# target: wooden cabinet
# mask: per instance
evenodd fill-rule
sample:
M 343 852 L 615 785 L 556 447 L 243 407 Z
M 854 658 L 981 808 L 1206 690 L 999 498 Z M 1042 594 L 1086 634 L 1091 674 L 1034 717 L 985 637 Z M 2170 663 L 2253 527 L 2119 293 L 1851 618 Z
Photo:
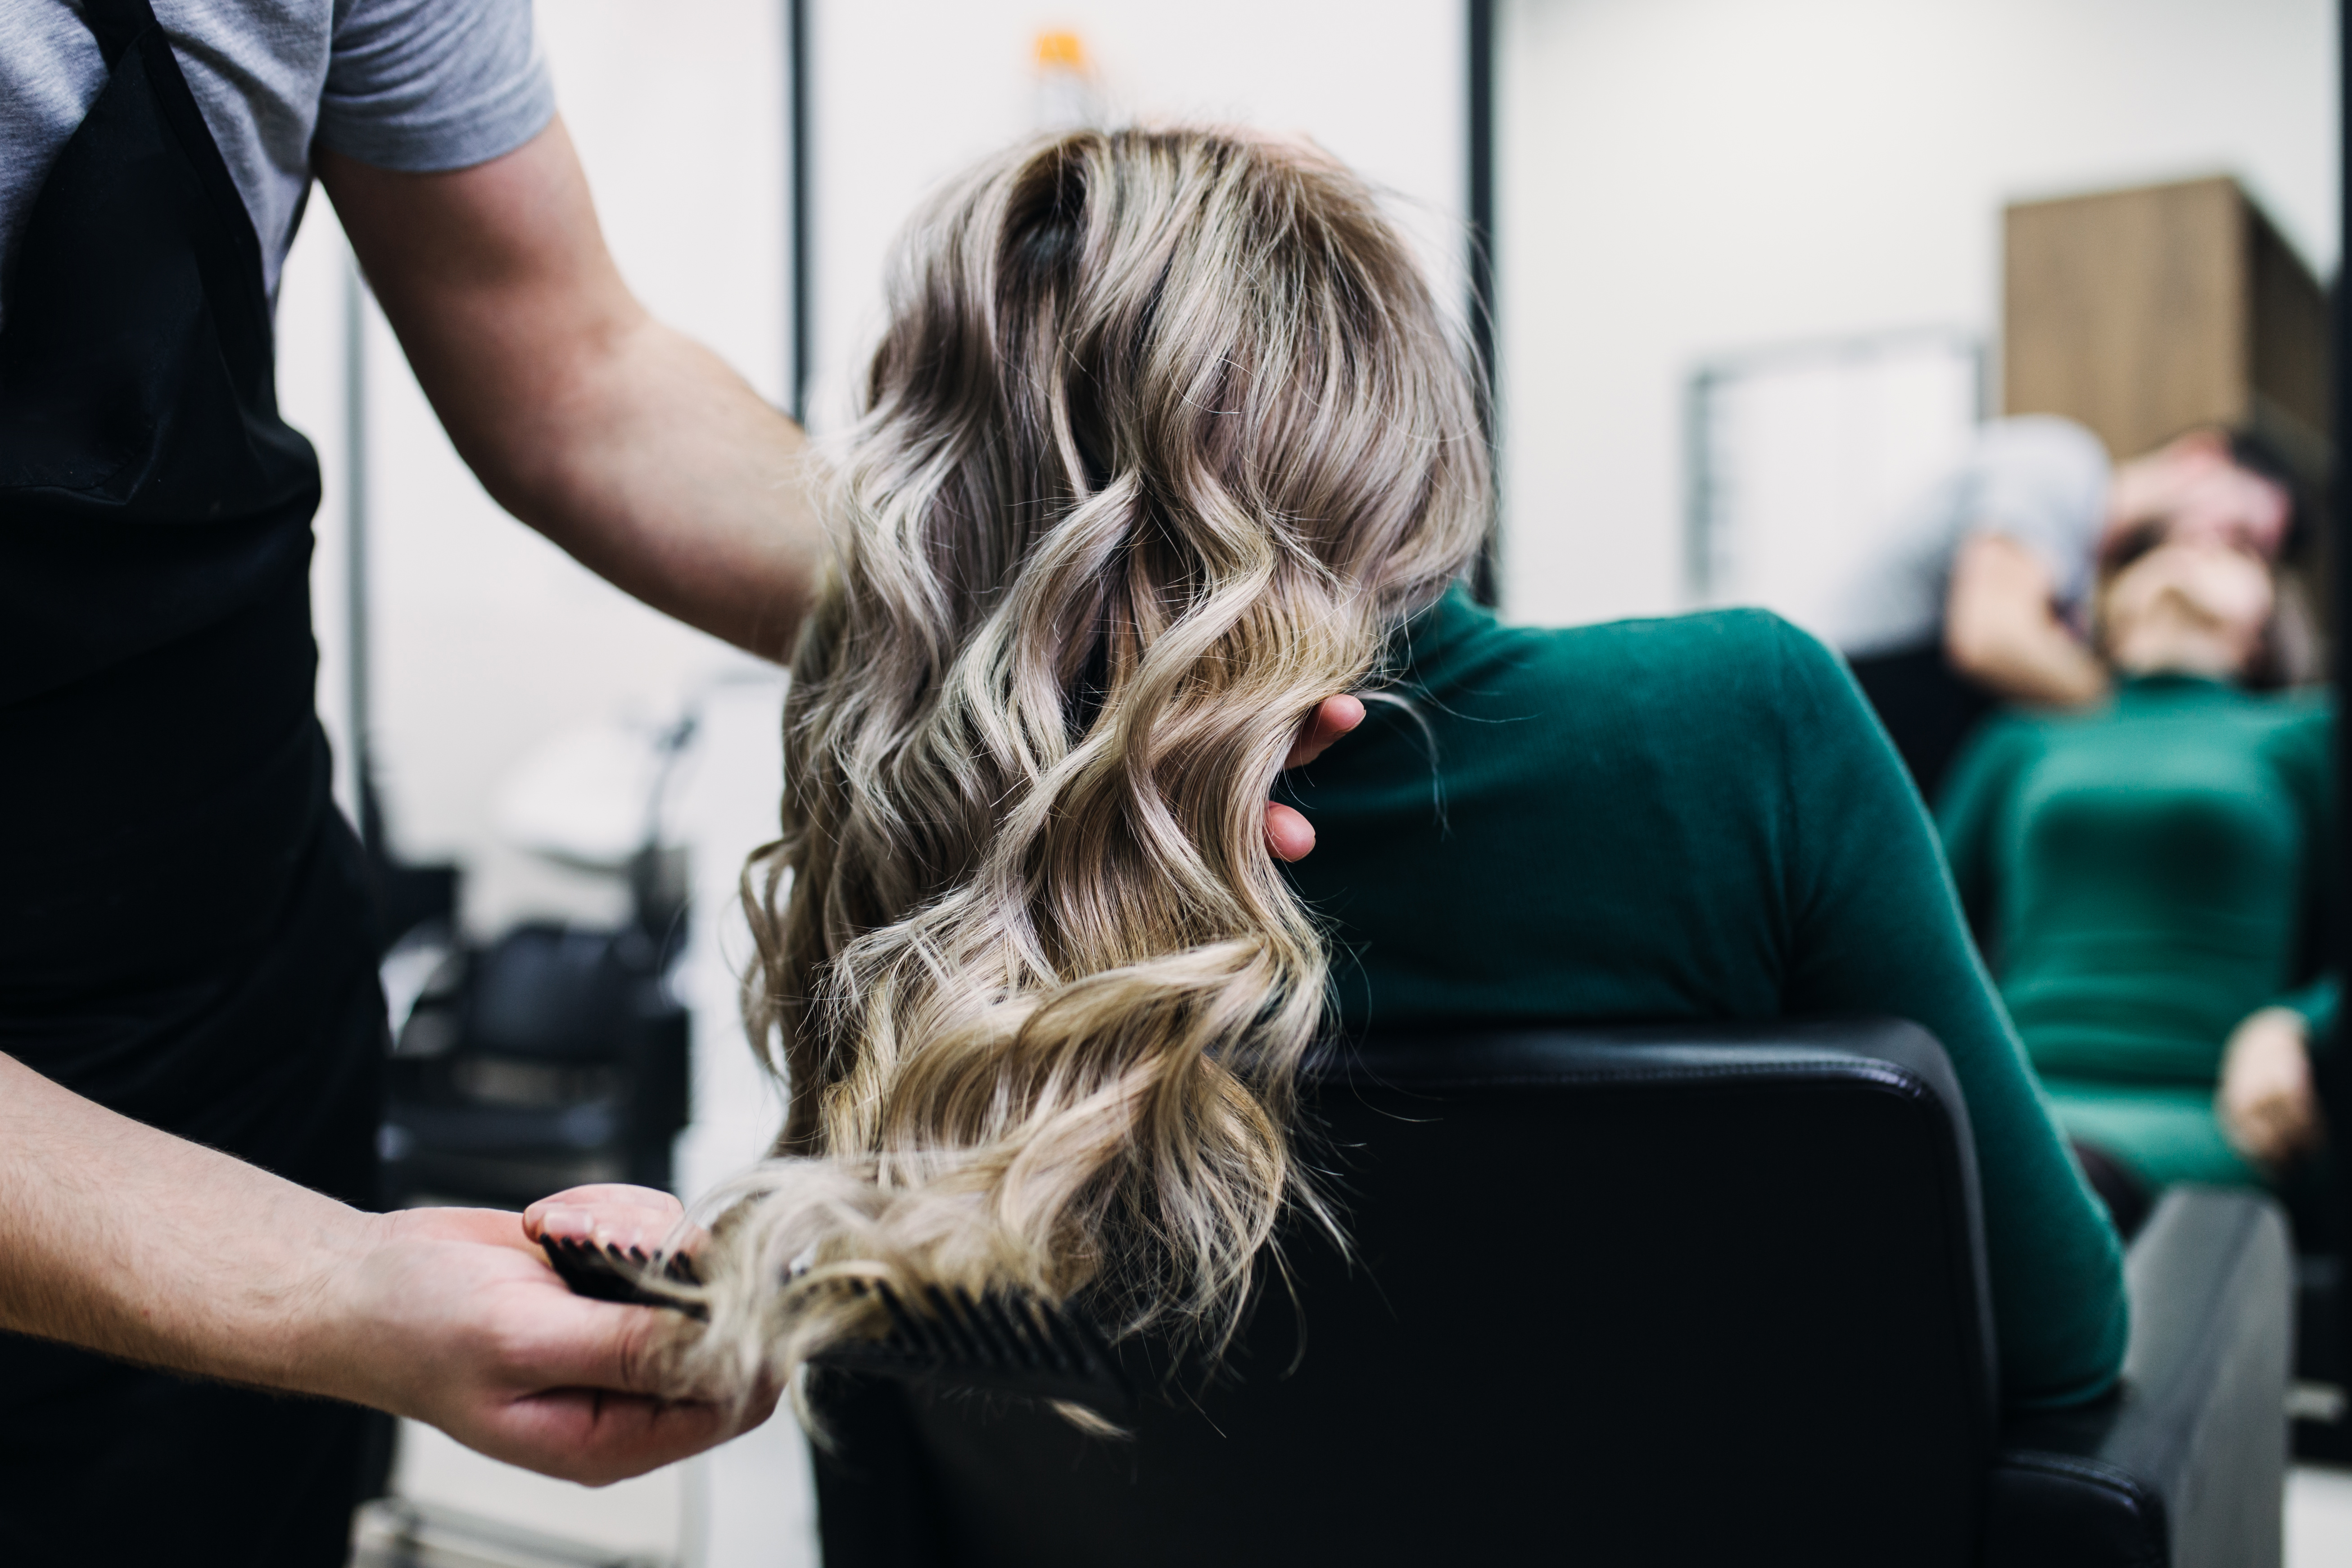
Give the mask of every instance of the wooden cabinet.
M 2252 424 L 2267 432 L 2316 481 L 2326 472 L 2329 391 L 2327 301 L 2309 269 L 2232 178 L 2221 177 L 2009 206 L 2004 222 L 2005 271 L 2002 379 L 2004 412 L 2063 414 L 2095 430 L 2117 459 L 2136 455 L 2197 424 Z

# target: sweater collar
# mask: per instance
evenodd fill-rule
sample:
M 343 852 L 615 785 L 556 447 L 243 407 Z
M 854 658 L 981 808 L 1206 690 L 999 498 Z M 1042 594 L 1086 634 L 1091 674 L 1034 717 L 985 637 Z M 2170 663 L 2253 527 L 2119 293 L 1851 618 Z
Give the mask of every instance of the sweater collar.
M 2118 700 L 2126 704 L 2233 700 L 2244 696 L 2243 690 L 2235 682 L 2220 678 L 2182 671 L 2156 671 L 2120 676 L 2116 687 Z

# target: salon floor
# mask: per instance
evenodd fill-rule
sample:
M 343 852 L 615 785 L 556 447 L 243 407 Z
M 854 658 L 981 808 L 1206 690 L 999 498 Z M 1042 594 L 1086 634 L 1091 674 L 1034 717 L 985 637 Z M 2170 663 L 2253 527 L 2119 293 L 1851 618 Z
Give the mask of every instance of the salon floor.
M 390 1498 L 363 1509 L 356 1524 L 352 1568 L 817 1568 L 813 1505 L 804 1445 L 790 1421 L 779 1420 L 696 1460 L 602 1489 L 590 1489 L 534 1475 L 477 1455 L 431 1427 L 403 1422 Z
M 804 1514 L 785 1509 L 776 1535 L 745 1540 L 741 1519 L 727 1542 L 713 1536 L 706 1502 L 714 1481 L 722 1486 L 746 1473 L 686 1465 L 596 1491 L 545 1479 L 474 1455 L 432 1429 L 404 1423 L 393 1501 L 372 1506 L 362 1517 L 352 1568 L 814 1568 L 814 1553 Z M 2297 1465 L 2288 1476 L 2284 1568 L 2345 1568 L 2352 1563 L 2352 1469 Z M 781 1489 L 794 1490 L 805 1480 L 795 1469 Z M 786 1445 L 777 1445 L 785 1465 L 797 1457 Z

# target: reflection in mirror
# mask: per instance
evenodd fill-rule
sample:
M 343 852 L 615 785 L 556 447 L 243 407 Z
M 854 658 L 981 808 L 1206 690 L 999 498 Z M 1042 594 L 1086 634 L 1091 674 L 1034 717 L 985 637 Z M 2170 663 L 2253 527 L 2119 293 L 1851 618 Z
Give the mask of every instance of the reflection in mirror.
M 2083 424 L 2121 461 L 2195 422 L 2258 419 L 2300 465 L 2323 459 L 2325 418 L 2317 282 L 2335 271 L 2337 209 L 2335 8 L 2319 0 L 2231 5 L 1940 0 L 1497 0 L 1496 71 L 1496 297 L 1504 477 L 1503 605 L 1513 619 L 1554 624 L 1727 603 L 1765 603 L 1827 634 L 1831 604 L 1901 509 L 1892 496 L 1952 454 L 1976 347 L 1984 357 L 1982 416 L 2057 412 Z
M 1990 974 L 2076 1160 L 2126 1236 L 2162 1187 L 2182 1182 L 2262 1188 L 2286 1206 L 2300 1252 L 2298 1454 L 2351 1458 L 2352 1294 L 2338 1289 L 2352 1190 L 2315 1154 L 2352 1121 L 2352 1078 L 2329 1064 L 2343 924 L 2334 712 L 2322 693 L 2279 693 L 2326 669 L 2329 543 L 2319 507 L 2332 463 L 2328 293 L 2342 224 L 2337 9 L 2325 0 L 1496 0 L 1496 239 L 1505 611 L 1538 625 L 1745 604 L 1778 610 L 1843 652 L 1927 801 Z

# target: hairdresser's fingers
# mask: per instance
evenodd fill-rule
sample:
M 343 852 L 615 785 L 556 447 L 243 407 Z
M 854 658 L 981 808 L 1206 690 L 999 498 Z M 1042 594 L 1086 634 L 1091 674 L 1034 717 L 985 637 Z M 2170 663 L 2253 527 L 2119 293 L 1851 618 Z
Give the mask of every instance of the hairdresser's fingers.
M 1285 761 L 1286 768 L 1307 764 L 1364 721 L 1365 708 L 1359 699 L 1343 693 L 1323 700 L 1302 724 L 1296 742 Z M 1297 861 L 1306 857 L 1315 847 L 1316 832 L 1301 813 L 1289 805 L 1277 803 L 1267 805 L 1264 830 L 1270 853 L 1283 861 Z
M 1332 744 L 1361 723 L 1366 712 L 1363 703 L 1352 695 L 1342 694 L 1323 700 L 1303 724 L 1298 738 L 1285 762 L 1285 767 L 1297 767 L 1312 762 Z
M 522 1215 L 524 1231 L 533 1241 L 544 1238 L 589 1240 L 623 1247 L 654 1248 L 669 1243 L 678 1233 L 685 1209 L 674 1195 L 655 1189 L 615 1184 L 599 1184 L 572 1188 L 535 1202 Z M 701 1238 L 698 1230 L 682 1237 L 682 1245 L 690 1247 Z
M 773 1401 L 769 1389 L 723 1386 L 685 1377 L 676 1353 L 680 1337 L 698 1331 L 673 1310 L 594 1301 L 572 1295 L 551 1270 L 516 1214 L 455 1209 L 407 1211 L 383 1217 L 383 1240 L 337 1278 L 343 1300 L 330 1316 L 349 1336 L 328 1352 L 343 1379 L 328 1392 L 429 1422 L 481 1452 L 551 1475 L 598 1484 L 650 1469 L 720 1441 L 765 1416 Z
M 574 1206 L 552 1205 L 541 1212 L 529 1233 L 536 1239 L 581 1241 L 619 1249 L 647 1251 L 667 1248 L 691 1252 L 699 1247 L 705 1235 L 698 1227 L 682 1226 L 681 1210 L 611 1205 Z
M 683 1205 L 676 1196 L 665 1191 L 634 1184 L 604 1183 L 576 1185 L 536 1201 L 522 1212 L 527 1229 L 533 1225 L 534 1217 L 551 1205 L 578 1206 L 617 1205 L 667 1210 L 675 1214 L 683 1212 Z
M 1269 803 L 1265 816 L 1265 837 L 1270 851 L 1277 859 L 1297 862 L 1314 849 L 1317 836 L 1312 825 L 1295 808 L 1280 803 Z
M 688 1384 L 678 1376 L 674 1352 L 681 1338 L 697 1331 L 691 1320 L 669 1309 L 600 1302 L 566 1294 L 558 1300 L 536 1303 L 531 1321 L 509 1342 L 503 1380 L 520 1392 L 580 1387 L 677 1400 L 717 1396 L 739 1391 Z

